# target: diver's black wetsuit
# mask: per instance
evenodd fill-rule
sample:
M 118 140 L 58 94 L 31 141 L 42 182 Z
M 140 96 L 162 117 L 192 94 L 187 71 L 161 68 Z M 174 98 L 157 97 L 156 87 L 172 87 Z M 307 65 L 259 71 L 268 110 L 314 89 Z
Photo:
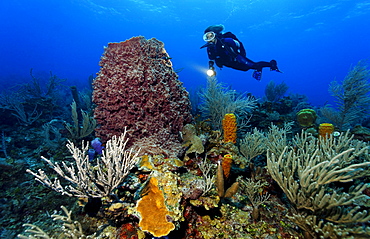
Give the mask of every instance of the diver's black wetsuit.
M 270 67 L 271 70 L 279 71 L 275 59 L 269 62 L 263 61 L 255 62 L 247 58 L 245 49 L 241 41 L 238 40 L 234 34 L 230 32 L 224 33 L 217 33 L 215 42 L 210 42 L 202 47 L 207 47 L 208 56 L 211 61 L 215 61 L 216 65 L 221 68 L 224 66 L 243 71 L 247 71 L 251 69 L 255 70 L 253 77 L 260 81 L 262 68 L 266 67 Z

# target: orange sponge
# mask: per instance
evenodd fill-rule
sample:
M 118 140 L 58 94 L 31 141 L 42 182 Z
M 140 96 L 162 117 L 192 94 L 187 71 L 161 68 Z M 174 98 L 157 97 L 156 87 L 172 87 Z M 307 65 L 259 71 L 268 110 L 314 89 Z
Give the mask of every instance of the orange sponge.
M 230 173 L 231 166 L 232 162 L 232 156 L 231 154 L 227 154 L 223 156 L 222 165 L 223 170 L 225 178 L 227 179 L 229 177 Z
M 237 133 L 237 126 L 236 117 L 235 115 L 231 113 L 232 114 L 226 114 L 223 119 L 222 123 L 223 127 L 224 140 L 226 143 L 229 142 L 236 143 L 237 136 L 236 131 Z
M 141 219 L 139 225 L 143 231 L 149 232 L 155 237 L 160 237 L 168 235 L 175 227 L 173 223 L 167 221 L 167 216 L 169 212 L 164 202 L 165 198 L 163 193 L 158 186 L 158 181 L 155 177 L 151 177 L 142 194 L 145 195 L 137 202 L 137 210 L 141 215 Z
M 319 125 L 319 135 L 324 138 L 326 138 L 330 136 L 334 131 L 335 128 L 333 124 L 329 123 L 323 123 Z

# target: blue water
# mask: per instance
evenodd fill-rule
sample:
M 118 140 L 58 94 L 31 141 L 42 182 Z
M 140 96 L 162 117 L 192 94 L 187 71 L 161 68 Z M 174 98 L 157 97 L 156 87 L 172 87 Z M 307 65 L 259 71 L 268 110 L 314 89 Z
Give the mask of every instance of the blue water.
M 31 68 L 38 72 L 52 72 L 59 77 L 68 79 L 68 85 L 86 85 L 88 76 L 99 71 L 98 61 L 107 43 L 123 41 L 134 36 L 142 35 L 148 38 L 154 37 L 164 42 L 167 51 L 173 59 L 174 68 L 185 68 L 179 75 L 187 88 L 204 85 L 206 81 L 205 72 L 208 61 L 205 49 L 198 49 L 203 43 L 202 36 L 205 28 L 214 24 L 224 24 L 227 31 L 233 32 L 245 45 L 248 57 L 255 61 L 276 59 L 283 74 L 264 70 L 262 82 L 258 82 L 251 77 L 252 72 L 241 72 L 230 69 L 218 70 L 218 80 L 232 86 L 235 90 L 250 92 L 258 97 L 262 97 L 267 83 L 273 79 L 277 84 L 283 81 L 290 87 L 289 92 L 307 95 L 313 105 L 322 105 L 333 100 L 328 91 L 328 84 L 334 80 L 343 80 L 350 68 L 360 60 L 369 58 L 370 48 L 370 0 L 329 0 L 325 1 L 307 0 L 154 0 L 2 0 L 0 4 L 0 80 L 2 85 L 29 80 L 29 72 Z

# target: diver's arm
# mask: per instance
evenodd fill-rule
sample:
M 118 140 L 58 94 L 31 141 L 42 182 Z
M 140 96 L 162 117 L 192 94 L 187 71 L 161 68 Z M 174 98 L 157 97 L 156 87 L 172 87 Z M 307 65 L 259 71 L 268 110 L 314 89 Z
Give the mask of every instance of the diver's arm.
M 216 59 L 216 55 L 218 54 L 216 54 L 214 46 L 211 46 L 207 48 L 208 59 L 209 58 L 210 60 L 214 60 Z

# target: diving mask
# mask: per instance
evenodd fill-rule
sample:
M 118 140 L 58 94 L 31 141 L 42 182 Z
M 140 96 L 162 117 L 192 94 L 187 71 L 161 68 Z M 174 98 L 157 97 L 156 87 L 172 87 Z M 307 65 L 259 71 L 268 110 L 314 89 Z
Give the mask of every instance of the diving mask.
M 203 40 L 207 42 L 213 42 L 215 39 L 216 35 L 215 33 L 211 31 L 212 32 L 208 32 L 203 35 Z

